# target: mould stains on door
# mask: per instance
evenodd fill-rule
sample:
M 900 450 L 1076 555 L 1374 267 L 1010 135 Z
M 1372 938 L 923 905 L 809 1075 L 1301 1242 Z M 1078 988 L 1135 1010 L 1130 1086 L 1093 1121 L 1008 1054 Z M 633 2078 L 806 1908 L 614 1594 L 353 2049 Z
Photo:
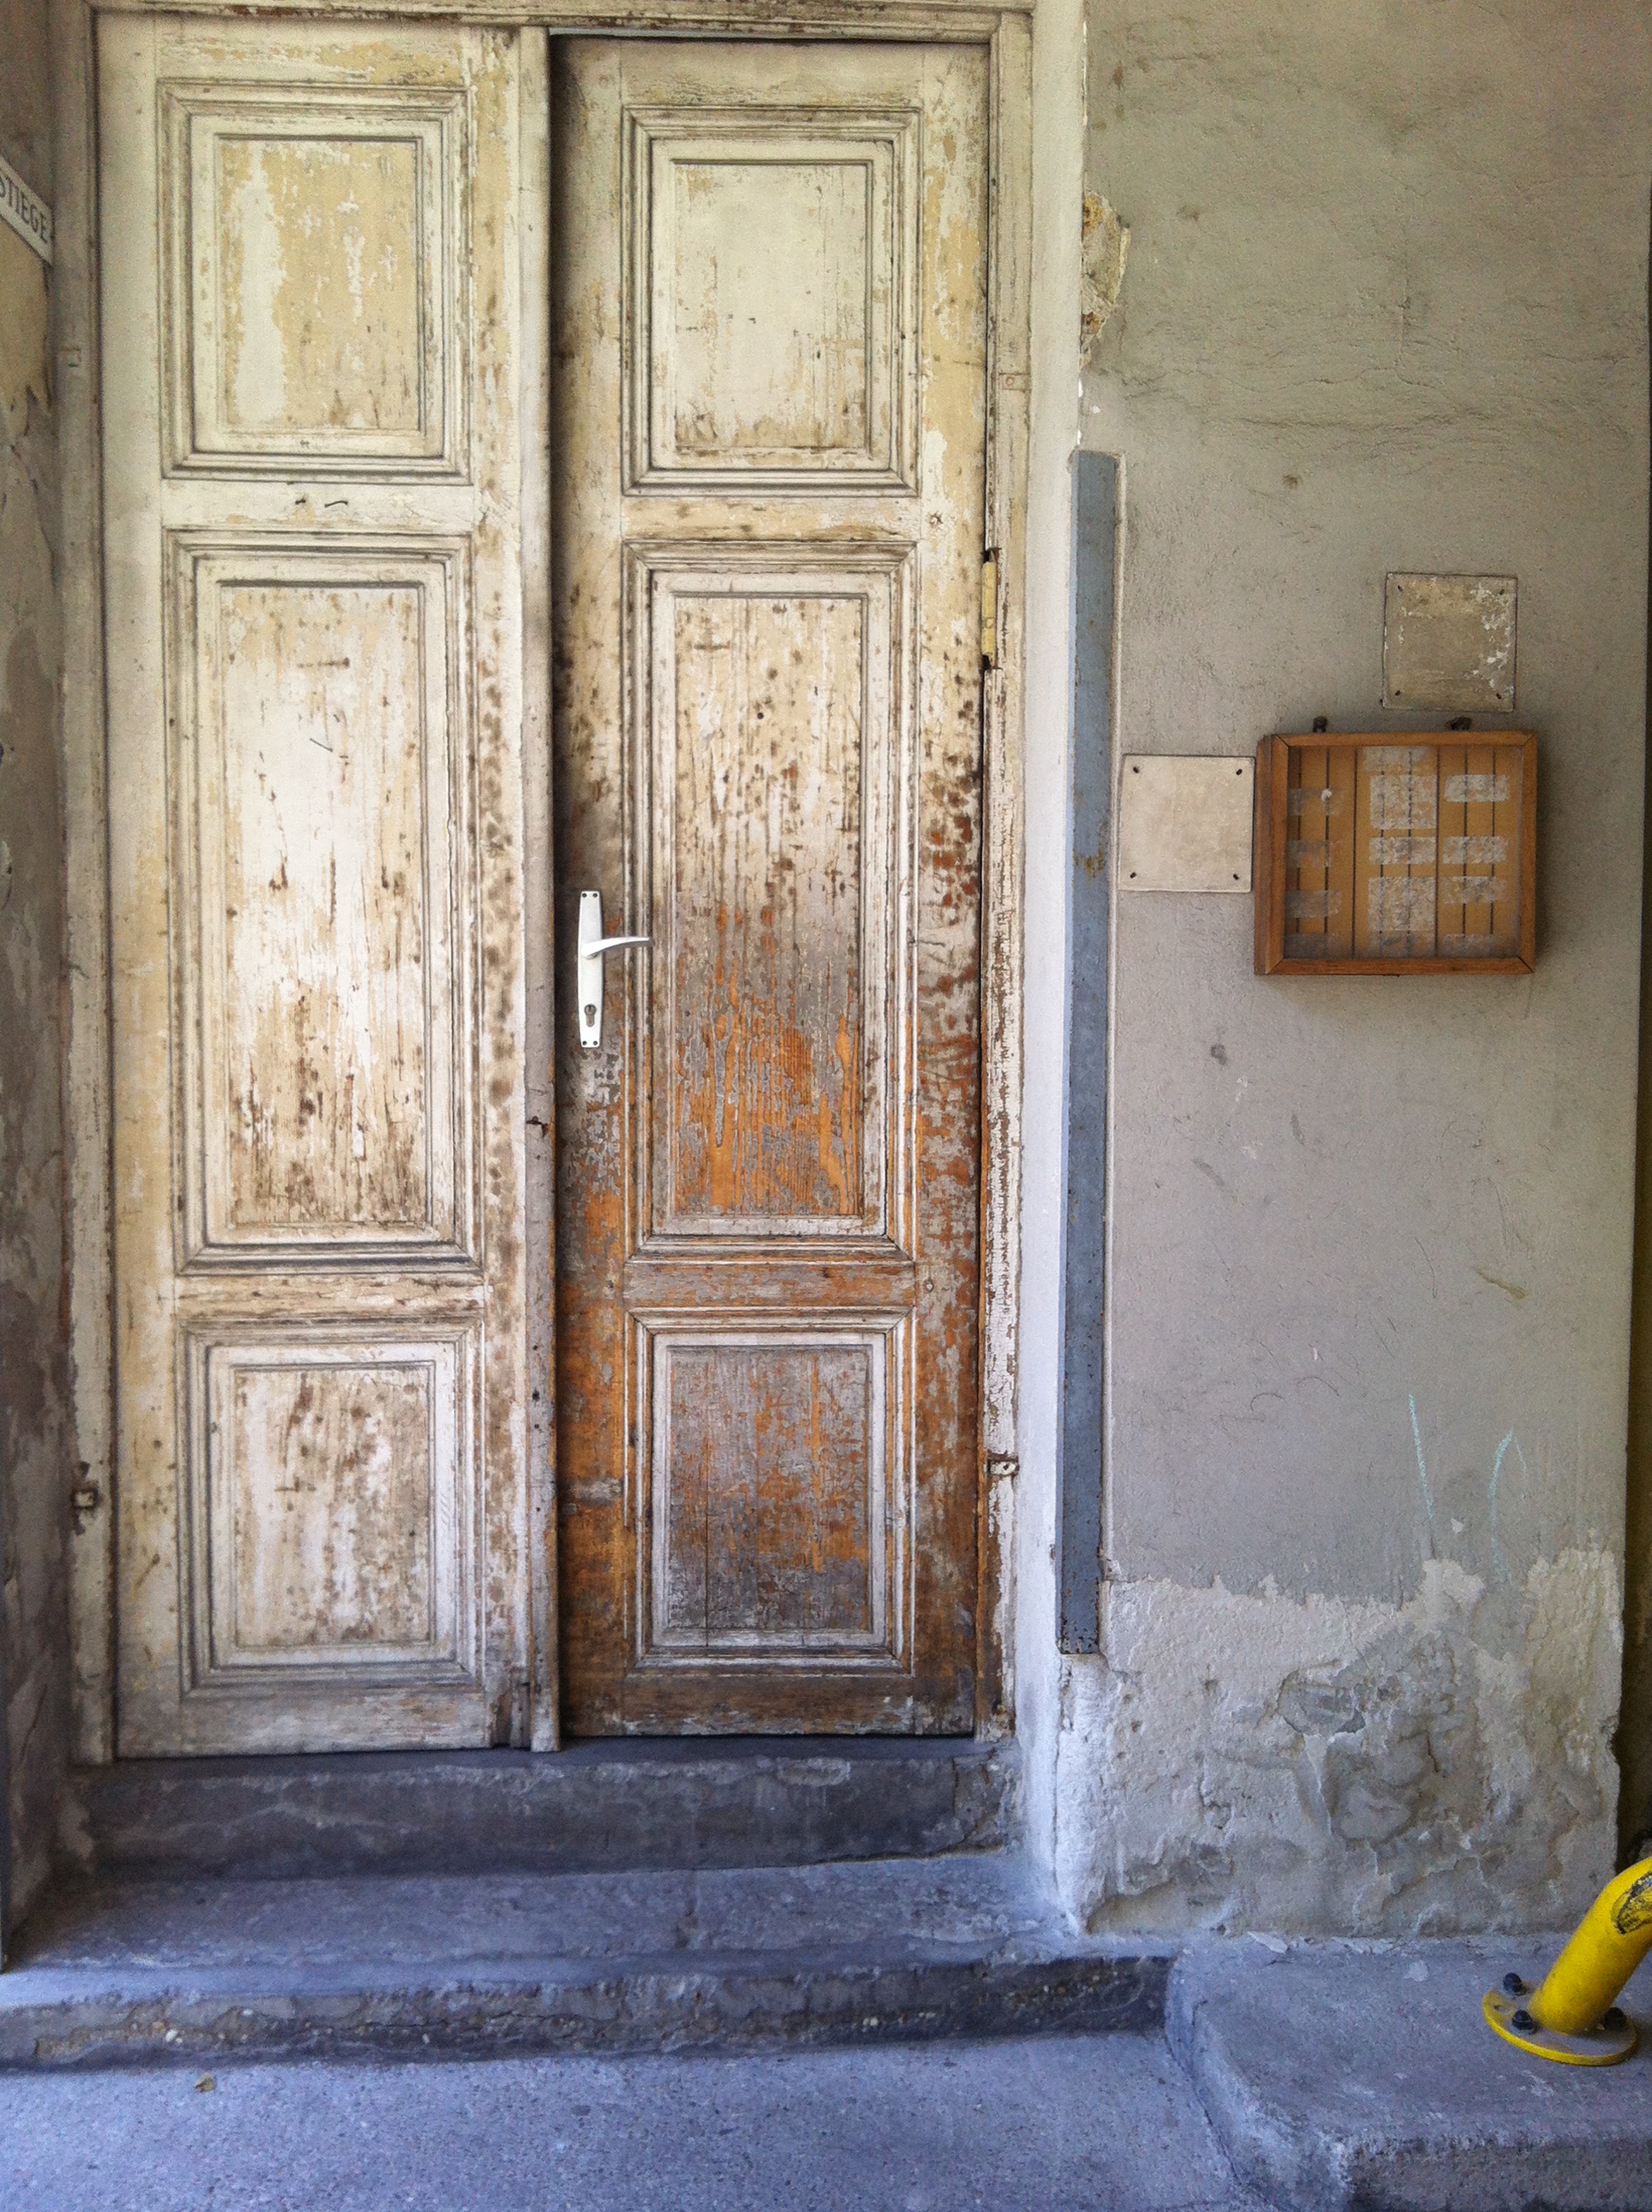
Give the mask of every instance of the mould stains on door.
M 714 457 L 733 452 L 862 453 L 869 443 L 867 290 L 871 282 L 887 283 L 887 264 L 868 253 L 871 176 L 864 162 L 684 161 L 674 165 L 677 206 L 671 395 L 677 451 Z M 751 343 L 758 328 L 783 333 L 779 345 Z M 775 301 L 777 284 L 798 295 L 787 307 Z
M 348 1369 L 246 1366 L 236 1372 L 229 1394 L 234 1431 L 228 1448 L 239 1485 L 232 1504 L 235 1544 L 235 1631 L 239 1649 L 274 1653 L 343 1644 L 404 1645 L 428 1640 L 433 1610 L 429 1463 L 434 1443 L 428 1374 L 416 1366 L 363 1374 Z

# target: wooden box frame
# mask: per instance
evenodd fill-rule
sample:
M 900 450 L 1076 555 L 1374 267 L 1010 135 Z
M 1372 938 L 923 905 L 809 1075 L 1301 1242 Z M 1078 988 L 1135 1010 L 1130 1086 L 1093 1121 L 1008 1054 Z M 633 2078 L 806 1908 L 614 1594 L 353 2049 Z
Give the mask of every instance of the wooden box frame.
M 1537 740 L 1531 732 L 1442 732 L 1269 735 L 1257 747 L 1254 830 L 1254 966 L 1257 975 L 1393 975 L 1454 973 L 1525 974 L 1535 967 L 1535 908 Z M 1287 953 L 1286 906 L 1289 872 L 1291 757 L 1293 752 L 1346 753 L 1373 747 L 1519 750 L 1521 762 L 1521 793 L 1515 855 L 1514 951 L 1497 953 L 1372 954 L 1310 958 Z

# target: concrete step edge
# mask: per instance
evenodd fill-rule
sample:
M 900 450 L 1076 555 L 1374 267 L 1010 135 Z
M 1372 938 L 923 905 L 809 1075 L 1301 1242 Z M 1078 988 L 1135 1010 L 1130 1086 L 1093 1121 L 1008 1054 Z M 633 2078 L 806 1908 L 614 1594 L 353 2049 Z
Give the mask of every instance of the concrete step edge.
M 997 1958 L 926 1947 L 923 1954 L 877 1958 L 737 1954 L 454 1963 L 434 1973 L 397 1968 L 381 1973 L 264 1968 L 20 1969 L 0 1978 L 0 2066 L 40 2068 L 324 2056 L 486 2055 L 500 2051 L 623 2052 L 720 2050 L 1067 2032 L 1152 2031 L 1163 2026 L 1168 1957 L 1086 1951 Z
M 1188 2076 L 1220 2146 L 1241 2184 L 1278 2208 L 1316 2207 L 1322 2212 L 1339 2212 L 1351 2202 L 1347 2175 L 1317 2131 L 1296 2125 L 1284 2112 L 1260 2105 L 1229 2063 L 1225 2045 L 1212 2027 L 1194 1978 L 1187 1972 L 1185 1954 L 1175 1960 L 1168 1972 L 1165 1996 L 1165 2031 L 1171 2050 Z
M 1292 1980 L 1292 1960 L 1254 1956 L 1254 1970 L 1268 1976 L 1267 2004 L 1245 2027 L 1227 1976 L 1247 1961 L 1241 1939 L 1185 1948 L 1169 1971 L 1165 1998 L 1165 2032 L 1240 2182 L 1284 2212 L 1646 2212 L 1652 2204 L 1652 2099 L 1647 2095 L 1648 2054 L 1623 2069 L 1558 2069 L 1494 2043 L 1478 2015 L 1478 1996 L 1511 1960 L 1529 1973 L 1559 1946 L 1560 1936 L 1513 1936 L 1346 1947 L 1348 1967 L 1371 1982 L 1370 2051 L 1350 2051 L 1339 2020 L 1312 1978 L 1335 1943 L 1294 1946 L 1308 1972 Z M 1407 2008 L 1406 1965 L 1450 1983 L 1449 2027 Z M 1271 2086 L 1281 2042 L 1320 2056 L 1325 2085 L 1309 2093 L 1295 2074 L 1288 2098 Z M 1218 1947 L 1226 1952 L 1225 1966 L 1212 1967 Z M 1403 2072 L 1414 2086 L 1393 2092 Z

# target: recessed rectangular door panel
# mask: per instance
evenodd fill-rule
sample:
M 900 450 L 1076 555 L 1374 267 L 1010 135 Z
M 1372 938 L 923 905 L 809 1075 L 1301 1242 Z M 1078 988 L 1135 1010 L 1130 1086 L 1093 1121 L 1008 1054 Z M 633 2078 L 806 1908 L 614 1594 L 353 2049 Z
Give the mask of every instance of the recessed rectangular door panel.
M 424 56 L 409 52 L 398 83 L 284 83 L 229 71 L 170 75 L 160 90 L 167 437 L 172 471 L 222 473 L 463 474 L 467 391 L 466 295 L 471 106 L 463 86 L 419 68 Z
M 887 1340 L 878 1333 L 777 1335 L 751 1329 L 689 1329 L 652 1331 L 648 1658 L 657 1665 L 711 1655 L 810 1670 L 822 1657 L 889 1659 L 890 1596 L 884 1504 Z
M 681 84 L 658 106 L 626 99 L 623 131 L 630 281 L 626 325 L 628 483 L 635 490 L 723 487 L 741 492 L 841 482 L 914 488 L 920 99 L 880 106 L 860 98 L 788 109 L 774 76 L 760 113 L 742 100 L 701 103 Z
M 355 1249 L 465 1257 L 475 1243 L 468 1048 L 474 1028 L 469 957 L 475 903 L 464 763 L 466 548 L 270 535 L 224 545 L 186 533 L 174 538 L 175 681 L 183 730 L 177 926 L 183 1006 L 185 1235 L 189 1265 L 216 1265 L 255 1250 L 299 1259 Z
M 910 807 L 912 711 L 900 655 L 908 631 L 907 555 L 857 548 L 832 559 L 809 547 L 688 546 L 631 552 L 639 743 L 632 823 L 653 940 L 638 1005 L 654 1104 L 646 1224 L 648 1242 L 691 1234 L 766 1237 L 887 1235 L 891 1146 L 889 1044 L 907 996 L 895 954 L 899 926 L 910 923 L 911 874 L 897 843 Z
M 660 1039 L 670 1182 L 665 1224 L 753 1228 L 771 1222 L 854 1219 L 860 1213 L 862 1052 L 860 783 L 865 640 L 861 606 L 853 598 L 718 594 L 672 605 L 660 782 L 669 776 L 669 818 L 656 902 L 669 934 L 659 942 L 671 1030 Z M 762 742 L 770 719 L 803 741 L 783 763 Z
M 563 48 L 553 87 L 553 179 L 562 249 L 555 304 L 556 869 L 565 1008 L 579 896 L 599 893 L 606 932 L 651 939 L 607 956 L 599 1046 L 561 1020 L 558 1077 L 558 1451 L 565 1712 L 574 1732 L 968 1731 L 975 1716 L 981 689 L 979 619 L 984 507 L 987 62 L 980 49 L 590 43 Z
M 381 1686 L 396 1681 L 437 1690 L 475 1668 L 477 1633 L 474 1466 L 477 1332 L 466 1328 L 418 1338 L 403 1328 L 324 1331 L 305 1326 L 192 1332 L 186 1341 L 192 1571 L 191 1675 L 199 1683 L 258 1680 L 271 1697 L 314 1671 L 350 1670 Z
M 528 1733 L 520 698 L 519 54 L 513 35 L 405 25 L 390 44 L 367 30 L 123 16 L 99 22 L 113 1026 L 118 1747 L 122 1756 L 525 1741 Z

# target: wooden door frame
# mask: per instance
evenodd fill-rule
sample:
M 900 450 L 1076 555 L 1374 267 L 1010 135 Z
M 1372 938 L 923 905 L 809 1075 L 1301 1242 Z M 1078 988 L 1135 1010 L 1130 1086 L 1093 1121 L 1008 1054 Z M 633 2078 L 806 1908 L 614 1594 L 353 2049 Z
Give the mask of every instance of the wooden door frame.
M 987 549 L 998 554 L 997 663 L 984 675 L 981 1373 L 977 1733 L 999 1736 L 1014 1728 L 1008 1690 L 1020 1273 L 1025 555 L 1030 358 L 1032 0 L 986 8 L 971 0 L 288 0 L 282 14 L 307 22 L 416 19 L 582 34 L 977 44 L 990 51 Z M 78 1461 L 70 1572 L 73 1758 L 88 1765 L 112 1760 L 114 1743 L 113 1407 L 108 787 L 104 676 L 94 16 L 100 13 L 270 18 L 258 0 L 52 0 L 57 197 L 52 312 L 59 430 L 69 1036 L 65 1066 L 70 1271 L 69 1325 Z M 524 479 L 525 908 L 548 926 L 527 932 L 527 1237 L 544 1257 L 529 1317 L 529 1469 L 533 1522 L 534 1747 L 556 1747 L 556 1716 L 550 1294 L 551 1279 L 549 604 L 549 456 Z M 525 196 L 524 253 L 544 264 L 550 246 L 543 100 L 536 187 Z M 546 334 L 542 317 L 526 318 L 524 411 L 548 419 Z M 524 90 L 544 77 L 544 42 L 524 45 Z

